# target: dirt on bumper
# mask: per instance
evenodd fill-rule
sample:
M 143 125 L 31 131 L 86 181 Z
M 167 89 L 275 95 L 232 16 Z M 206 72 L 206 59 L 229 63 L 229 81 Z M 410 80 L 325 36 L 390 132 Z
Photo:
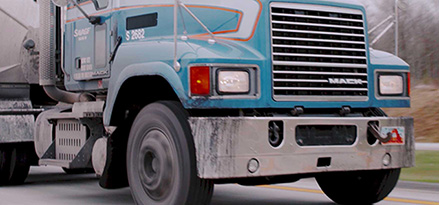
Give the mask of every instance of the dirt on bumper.
M 367 117 L 361 118 L 357 117 L 353 118 L 342 117 L 336 118 L 320 117 L 224 117 L 193 117 L 189 119 L 195 143 L 198 173 L 201 178 L 210 179 L 222 179 L 244 177 L 254 177 L 284 175 L 314 173 L 334 171 L 372 170 L 411 167 L 415 165 L 414 150 L 413 118 L 403 117 L 399 118 Z M 352 145 L 301 146 L 296 141 L 296 127 L 302 125 L 327 125 L 342 126 L 347 125 L 356 127 L 356 138 Z M 393 141 L 388 144 L 378 142 L 372 144 L 368 138 L 368 130 L 370 122 L 377 122 L 382 133 L 395 132 Z M 278 147 L 273 147 L 269 142 L 269 123 L 274 121 L 283 122 L 283 132 L 284 138 L 282 144 Z M 250 171 L 249 166 L 257 166 L 257 171 Z M 387 165 L 386 160 L 390 160 Z

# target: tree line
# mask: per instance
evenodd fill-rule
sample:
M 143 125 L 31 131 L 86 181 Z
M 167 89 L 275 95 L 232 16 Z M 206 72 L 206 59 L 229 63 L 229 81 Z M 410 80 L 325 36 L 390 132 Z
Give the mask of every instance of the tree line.
M 439 83 L 439 1 L 435 0 L 400 0 L 398 5 L 399 19 L 399 56 L 411 65 L 411 70 L 412 80 L 418 83 Z M 366 7 L 369 29 L 373 28 L 390 15 L 394 14 L 394 0 L 361 0 Z M 394 27 L 372 48 L 382 50 L 393 53 L 395 49 L 394 38 Z M 374 39 L 381 31 L 378 31 L 371 34 L 370 39 Z M 385 27 L 384 25 L 381 30 Z

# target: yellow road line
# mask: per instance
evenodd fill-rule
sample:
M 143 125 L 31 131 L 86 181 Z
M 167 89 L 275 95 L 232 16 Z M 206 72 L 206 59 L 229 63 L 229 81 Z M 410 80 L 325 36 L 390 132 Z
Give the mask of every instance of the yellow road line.
M 302 188 L 286 187 L 282 186 L 266 185 L 262 185 L 257 187 L 275 189 L 293 191 L 310 193 L 324 194 L 321 190 L 309 189 Z M 439 205 L 439 202 L 435 202 L 418 200 L 403 199 L 397 198 L 388 197 L 383 200 L 389 201 L 413 204 L 428 205 Z
M 405 203 L 415 204 L 428 205 L 439 205 L 439 202 L 424 201 L 420 200 L 414 200 L 406 199 L 394 198 L 388 197 L 383 200 L 389 201 Z

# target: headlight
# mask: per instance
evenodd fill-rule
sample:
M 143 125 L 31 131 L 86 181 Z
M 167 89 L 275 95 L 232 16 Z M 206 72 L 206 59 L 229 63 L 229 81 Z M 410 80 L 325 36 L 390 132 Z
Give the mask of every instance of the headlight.
M 248 72 L 246 71 L 219 71 L 218 74 L 218 91 L 221 93 L 229 93 L 233 94 L 244 93 L 249 93 L 250 91 L 250 77 Z
M 380 75 L 379 78 L 379 86 L 380 94 L 383 95 L 399 95 L 403 94 L 404 90 L 404 85 L 403 76 L 395 75 Z

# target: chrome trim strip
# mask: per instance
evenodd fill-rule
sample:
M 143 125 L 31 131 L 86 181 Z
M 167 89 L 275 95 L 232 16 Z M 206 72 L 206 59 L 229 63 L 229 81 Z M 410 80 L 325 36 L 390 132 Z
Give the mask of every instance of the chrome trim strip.
M 363 16 L 363 14 L 361 10 L 347 8 L 341 7 L 328 6 L 312 4 L 296 3 L 291 3 L 273 2 L 275 3 L 271 3 L 270 7 L 273 8 L 282 8 L 295 9 L 306 10 L 317 11 L 332 12 L 342 14 L 346 14 L 350 15 L 354 14 L 355 15 L 359 15 Z
M 294 48 L 307 49 L 324 50 L 330 50 L 347 51 L 353 51 L 362 52 L 366 52 L 366 49 L 357 49 L 349 48 L 331 47 L 322 47 L 304 46 L 290 45 L 276 44 L 272 46 L 274 47 L 287 48 Z
M 348 29 L 363 30 L 364 30 L 363 27 L 344 26 L 336 25 L 327 24 L 323 24 L 305 23 L 299 22 L 283 21 L 279 21 L 275 20 L 277 21 L 272 21 L 272 23 L 282 24 L 297 25 L 311 26 L 322 27 L 340 28 Z
M 337 58 L 354 59 L 361 59 L 365 60 L 368 58 L 359 56 L 353 56 L 331 55 L 320 55 L 310 54 L 292 53 L 273 53 L 273 55 L 282 56 L 287 56 L 304 57 L 314 57 L 331 58 Z
M 369 98 L 366 96 L 319 96 L 299 95 L 291 95 L 287 96 L 277 95 L 276 97 L 276 101 L 281 102 L 291 101 L 298 102 L 319 102 L 323 100 L 331 101 L 332 102 L 360 102 L 367 101 Z
M 284 32 L 297 33 L 305 33 L 318 34 L 331 35 L 346 36 L 361 37 L 365 37 L 365 35 L 363 34 L 354 34 L 344 33 L 328 32 L 310 31 L 303 30 L 285 29 L 281 29 L 273 28 L 272 31 Z
M 347 64 L 329 63 L 322 63 L 304 62 L 297 62 L 277 61 L 273 61 L 274 66 L 275 65 L 294 66 L 309 66 L 328 67 L 349 68 L 362 68 L 367 69 L 367 65 L 365 64 Z
M 312 83 L 329 83 L 329 80 L 316 80 L 300 79 L 274 79 L 274 82 L 295 82 Z M 366 81 L 362 81 L 363 84 L 368 84 L 368 82 Z
M 274 87 L 274 90 L 303 90 L 308 91 L 306 90 L 313 91 L 321 91 L 319 90 L 328 91 L 368 91 L 368 89 L 366 88 L 322 88 L 304 87 Z
M 322 39 L 304 38 L 300 38 L 284 37 L 274 36 L 271 38 L 279 40 L 286 40 L 303 41 L 308 41 L 321 42 L 338 43 L 356 44 L 363 44 L 364 46 L 365 42 L 363 41 L 344 41 L 334 40 Z
M 351 73 L 333 72 L 317 72 L 299 71 L 275 71 L 272 73 L 279 74 L 297 74 L 320 75 L 339 75 L 356 76 L 368 76 L 368 74 L 366 73 Z
M 295 14 L 291 14 L 277 13 L 273 12 L 272 15 L 281 16 L 295 17 L 306 18 L 320 19 L 327 20 L 336 20 L 340 21 L 357 22 L 364 23 L 364 21 L 362 20 L 353 19 L 341 18 L 329 17 L 319 16 L 303 15 Z M 271 7 L 273 8 L 277 8 L 281 9 L 283 8 L 275 7 Z
M 306 82 L 314 83 L 312 82 L 319 83 L 327 83 L 330 81 L 326 80 L 315 80 L 299 79 L 274 79 L 274 82 L 303 82 L 308 83 Z

